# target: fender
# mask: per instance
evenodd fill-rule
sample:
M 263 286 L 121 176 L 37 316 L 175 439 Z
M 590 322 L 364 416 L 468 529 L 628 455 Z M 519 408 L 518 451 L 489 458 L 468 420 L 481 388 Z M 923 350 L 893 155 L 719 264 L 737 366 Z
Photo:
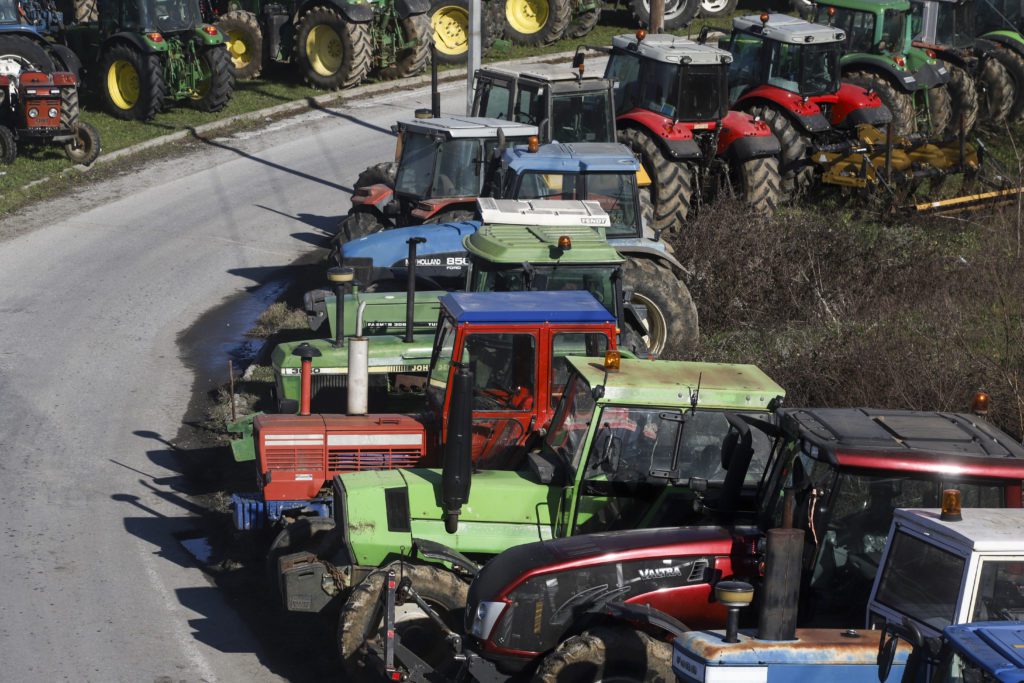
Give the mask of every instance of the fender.
M 921 89 L 931 88 L 947 84 L 951 78 L 950 74 L 942 62 L 937 60 L 929 60 L 922 63 L 920 67 L 913 74 Z
M 738 108 L 748 112 L 752 106 L 765 105 L 784 111 L 802 132 L 817 133 L 829 130 L 830 126 L 814 98 L 806 100 L 797 94 L 768 85 L 762 84 L 750 90 L 740 97 L 734 105 Z
M 429 10 L 430 4 L 429 0 L 396 0 L 395 5 L 396 11 L 400 19 L 404 19 L 416 15 L 424 14 Z
M 476 196 L 471 197 L 456 197 L 429 199 L 421 200 L 416 203 L 415 207 L 410 214 L 425 223 L 443 210 L 461 205 L 466 205 L 461 207 L 475 212 L 476 206 Z
M 941 61 L 950 63 L 960 68 L 970 72 L 969 66 L 964 58 L 960 54 L 953 50 L 945 50 L 939 47 L 928 44 L 920 43 L 915 41 L 914 46 L 930 49 L 934 52 Z
M 225 42 L 224 34 L 211 24 L 204 24 L 194 29 L 194 33 L 202 45 L 207 47 L 224 44 Z M 207 32 L 208 27 L 214 31 L 212 34 Z
M 112 46 L 117 43 L 127 43 L 144 54 L 153 54 L 164 53 L 168 51 L 168 45 L 166 41 L 158 43 L 152 41 L 141 34 L 126 31 L 113 34 L 102 43 L 99 54 L 103 54 Z
M 976 54 L 987 56 L 991 56 L 993 52 L 999 49 L 999 44 L 990 40 L 987 40 L 983 38 L 975 38 L 973 48 Z
M 641 256 L 667 267 L 680 277 L 691 275 L 690 271 L 685 268 L 673 255 L 667 252 L 661 242 L 654 242 L 644 239 L 632 239 L 630 240 L 610 240 L 609 242 L 622 256 Z
M 842 83 L 837 93 L 837 97 L 831 113 L 831 122 L 834 127 L 851 127 L 862 124 L 883 125 L 892 122 L 892 115 L 876 93 L 870 92 L 859 86 L 847 83 Z
M 729 111 L 722 121 L 722 126 L 718 141 L 717 156 L 725 155 L 734 160 L 741 161 L 778 155 L 781 151 L 781 145 L 766 123 L 755 119 L 743 112 Z
M 681 123 L 674 125 L 670 117 L 647 110 L 636 108 L 618 117 L 616 121 L 617 127 L 621 129 L 631 127 L 648 132 L 666 156 L 676 160 L 702 158 L 700 147 L 693 138 L 693 125 L 705 126 L 707 130 L 714 130 L 715 123 L 699 124 L 685 124 Z
M 363 0 L 311 0 L 302 5 L 297 14 L 298 17 L 318 6 L 326 6 L 339 12 L 349 23 L 367 23 L 371 21 L 374 15 L 372 6 Z
M 841 58 L 841 71 L 845 75 L 852 71 L 866 71 L 879 73 L 900 89 L 906 92 L 913 92 L 920 88 L 916 78 L 910 71 L 898 68 L 890 59 L 881 56 L 857 54 Z
M 420 557 L 440 563 L 446 562 L 459 567 L 471 576 L 477 576 L 481 567 L 456 550 L 439 542 L 413 537 L 413 544 L 414 556 Z
M 376 208 L 382 212 L 385 205 L 389 203 L 395 191 L 390 187 L 382 183 L 357 188 L 352 197 L 352 202 L 353 206 L 370 207 Z
M 1024 56 L 1024 36 L 1015 31 L 1003 30 L 999 31 L 995 31 L 984 34 L 980 38 L 1021 55 Z

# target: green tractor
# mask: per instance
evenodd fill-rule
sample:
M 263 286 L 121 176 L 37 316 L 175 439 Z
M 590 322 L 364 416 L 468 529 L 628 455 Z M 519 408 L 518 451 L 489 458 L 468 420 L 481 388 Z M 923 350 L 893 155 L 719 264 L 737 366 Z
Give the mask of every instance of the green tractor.
M 99 0 L 97 20 L 79 23 L 67 29 L 66 38 L 71 49 L 81 57 L 107 112 L 116 118 L 125 119 L 150 120 L 172 101 L 186 101 L 200 111 L 217 112 L 227 105 L 233 93 L 235 78 L 222 33 L 217 28 L 202 21 L 198 0 Z
M 956 132 L 960 114 L 968 116 L 972 106 L 976 109 L 976 100 L 973 95 L 973 83 L 963 70 L 950 70 L 932 53 L 911 44 L 910 3 L 906 0 L 824 0 L 816 5 L 815 22 L 840 28 L 845 34 L 845 52 L 840 61 L 842 80 L 875 92 L 892 113 L 895 135 L 906 136 L 916 132 L 940 136 L 948 132 Z

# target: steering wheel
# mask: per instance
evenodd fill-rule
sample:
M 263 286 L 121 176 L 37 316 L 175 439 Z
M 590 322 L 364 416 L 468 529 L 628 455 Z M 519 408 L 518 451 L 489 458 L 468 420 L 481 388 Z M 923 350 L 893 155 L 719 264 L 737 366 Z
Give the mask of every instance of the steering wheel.
M 508 405 L 508 395 L 502 396 L 501 390 L 493 389 L 474 389 L 473 394 L 473 398 L 474 408 L 487 410 L 488 408 L 501 409 Z

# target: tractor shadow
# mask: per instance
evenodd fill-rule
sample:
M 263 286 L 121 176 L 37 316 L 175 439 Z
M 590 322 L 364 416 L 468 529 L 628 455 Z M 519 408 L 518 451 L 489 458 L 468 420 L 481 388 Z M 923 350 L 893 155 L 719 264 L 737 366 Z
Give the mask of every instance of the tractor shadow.
M 344 112 L 338 109 L 326 107 L 319 103 L 311 96 L 305 99 L 310 109 L 322 112 L 329 115 L 345 120 L 360 126 L 393 137 L 397 134 L 389 128 L 381 127 L 363 119 Z

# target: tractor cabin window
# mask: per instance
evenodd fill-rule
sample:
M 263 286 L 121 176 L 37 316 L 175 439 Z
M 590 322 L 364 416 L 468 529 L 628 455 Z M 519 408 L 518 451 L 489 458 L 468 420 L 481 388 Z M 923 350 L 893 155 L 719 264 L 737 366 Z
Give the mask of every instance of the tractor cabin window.
M 551 367 L 551 378 L 550 397 L 551 407 L 555 409 L 562 396 L 569 377 L 570 371 L 566 356 L 603 357 L 608 347 L 608 337 L 603 333 L 565 332 L 554 334 L 553 341 Z
M 524 86 L 520 88 L 515 108 L 514 118 L 516 122 L 532 125 L 540 126 L 545 116 L 543 109 L 543 98 L 541 95 L 540 89 L 535 86 Z
M 573 375 L 564 390 L 564 394 L 552 420 L 552 424 L 544 442 L 551 451 L 564 458 L 566 462 L 575 466 L 579 461 L 596 405 L 590 385 L 579 375 Z
M 560 95 L 552 101 L 552 138 L 562 143 L 581 142 L 601 142 L 615 139 L 614 130 L 609 117 L 610 104 L 607 98 L 607 91 L 574 95 Z
M 510 120 L 511 82 L 500 81 L 489 81 L 482 84 L 480 89 L 479 116 L 506 120 Z
M 965 565 L 963 558 L 924 542 L 899 530 L 894 537 L 879 584 L 877 599 L 881 604 L 939 631 L 953 622 Z
M 871 13 L 843 8 L 835 7 L 835 14 L 832 20 L 832 25 L 844 31 L 847 36 L 844 45 L 847 52 L 868 52 L 873 51 L 875 44 L 874 36 L 875 26 L 875 16 Z M 829 25 L 828 6 L 819 4 L 816 19 L 817 24 Z
M 638 56 L 624 53 L 615 53 L 610 57 L 606 71 L 605 77 L 613 82 L 615 111 L 621 114 L 627 113 L 638 105 L 640 59 Z
M 468 365 L 474 374 L 473 411 L 506 411 L 527 412 L 533 410 L 536 391 L 536 338 L 531 334 L 499 334 L 477 333 L 466 336 L 461 362 Z
M 1011 621 L 1024 621 L 1024 557 L 1012 557 L 1010 558 L 988 559 L 982 561 L 975 601 L 971 622 L 1000 620 Z
M 760 84 L 761 80 L 762 67 L 761 54 L 763 41 L 760 37 L 738 32 L 734 36 L 731 49 L 734 59 L 729 66 L 730 100 L 734 101 L 749 88 Z

